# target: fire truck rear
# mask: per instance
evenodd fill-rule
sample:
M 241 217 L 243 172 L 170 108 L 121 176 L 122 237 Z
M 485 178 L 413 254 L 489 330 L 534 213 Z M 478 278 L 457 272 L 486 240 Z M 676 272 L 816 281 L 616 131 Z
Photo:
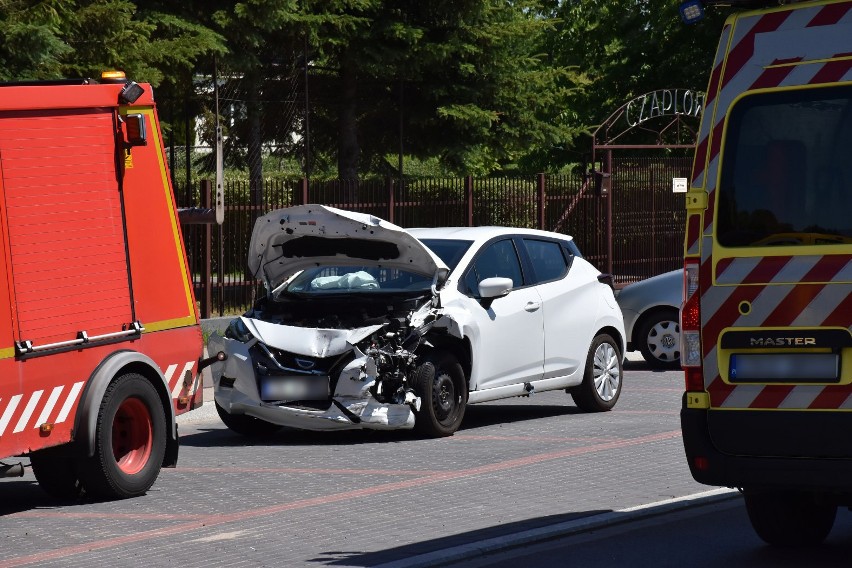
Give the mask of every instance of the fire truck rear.
M 66 498 L 84 492 L 101 497 L 129 497 L 144 493 L 154 482 L 163 466 L 175 466 L 179 449 L 175 416 L 202 404 L 200 377 L 202 338 L 151 87 L 126 80 L 122 74 L 106 75 L 101 81 L 68 80 L 0 85 L 0 352 L 0 459 L 27 454 L 38 482 L 49 494 Z M 11 463 L 0 466 L 0 476 L 21 475 L 23 465 Z
M 681 316 L 686 391 L 681 415 L 685 449 L 692 475 L 701 483 L 741 488 L 753 527 L 764 541 L 784 546 L 821 543 L 832 527 L 838 506 L 852 506 L 852 193 L 852 2 L 846 1 L 788 3 L 736 13 L 725 23 L 711 76 L 687 201 L 684 301 Z M 698 16 L 702 5 L 691 1 L 681 12 Z

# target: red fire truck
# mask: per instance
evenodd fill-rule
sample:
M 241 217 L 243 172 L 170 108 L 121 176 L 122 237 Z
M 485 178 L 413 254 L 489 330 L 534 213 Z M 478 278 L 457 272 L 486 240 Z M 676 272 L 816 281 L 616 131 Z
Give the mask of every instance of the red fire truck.
M 151 86 L 126 80 L 123 73 L 111 73 L 98 80 L 65 80 L 0 85 L 0 384 L 0 459 L 28 454 L 35 477 L 50 495 L 66 497 L 84 492 L 101 497 L 129 497 L 144 493 L 154 482 L 161 468 L 175 465 L 179 449 L 175 416 L 201 405 L 200 376 L 202 337 Z M 0 464 L 0 476 L 22 475 L 22 463 Z

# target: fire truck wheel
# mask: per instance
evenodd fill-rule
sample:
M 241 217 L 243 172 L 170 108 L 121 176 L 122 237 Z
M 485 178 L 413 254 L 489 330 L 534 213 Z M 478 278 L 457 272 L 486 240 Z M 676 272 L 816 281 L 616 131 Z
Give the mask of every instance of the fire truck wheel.
M 77 472 L 76 461 L 64 448 L 50 448 L 30 454 L 30 460 L 34 474 L 41 488 L 51 496 L 60 499 L 71 499 L 79 496 L 82 491 L 82 486 Z
M 222 421 L 228 428 L 234 432 L 247 437 L 264 437 L 272 435 L 281 430 L 281 426 L 251 416 L 231 414 L 224 410 L 218 403 L 214 401 L 216 409 Z
M 811 546 L 819 544 L 827 537 L 834 524 L 837 508 L 835 504 L 821 500 L 814 494 L 795 492 L 773 491 L 755 491 L 745 490 L 744 495 L 747 512 L 753 528 L 760 538 L 771 545 L 785 547 L 794 547 Z
M 166 446 L 166 423 L 164 410 L 156 390 L 147 379 L 137 373 L 128 373 L 117 378 L 108 386 L 101 403 L 98 416 L 94 456 L 81 459 L 80 473 L 87 493 L 101 498 L 123 498 L 137 496 L 145 493 L 155 481 L 161 468 Z
M 568 390 L 577 406 L 582 410 L 588 412 L 610 411 L 615 405 L 620 395 L 623 376 L 622 363 L 618 344 L 609 334 L 600 334 L 594 338 L 590 347 L 587 358 L 584 377 L 581 384 Z
M 457 431 L 465 414 L 468 392 L 464 371 L 455 357 L 450 352 L 436 351 L 426 356 L 424 362 L 419 365 L 414 374 L 413 385 L 415 391 L 421 399 L 421 409 L 416 412 L 414 428 L 421 435 L 432 438 L 451 436 Z

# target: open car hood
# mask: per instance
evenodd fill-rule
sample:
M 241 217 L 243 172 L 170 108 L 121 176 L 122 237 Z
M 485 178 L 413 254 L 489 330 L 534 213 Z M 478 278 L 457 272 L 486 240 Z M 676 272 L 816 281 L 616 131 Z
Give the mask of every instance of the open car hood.
M 358 265 L 403 269 L 430 277 L 437 277 L 440 284 L 446 279 L 449 269 L 436 255 L 404 229 L 372 215 L 342 210 L 322 205 L 310 204 L 276 210 L 256 219 L 249 248 L 248 267 L 254 275 L 263 279 L 269 289 L 302 270 L 315 266 Z

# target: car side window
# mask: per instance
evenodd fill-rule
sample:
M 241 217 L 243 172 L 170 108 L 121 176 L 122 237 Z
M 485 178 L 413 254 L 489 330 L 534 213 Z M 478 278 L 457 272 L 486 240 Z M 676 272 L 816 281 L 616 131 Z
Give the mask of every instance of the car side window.
M 514 289 L 523 285 L 523 278 L 519 259 L 513 243 L 510 239 L 495 242 L 489 245 L 480 252 L 470 269 L 465 276 L 465 284 L 469 292 L 474 295 L 478 295 L 478 285 L 483 279 L 494 277 L 503 277 L 512 279 Z
M 539 283 L 559 279 L 566 273 L 568 267 L 568 263 L 563 253 L 561 245 L 557 242 L 525 238 L 523 240 L 532 264 L 535 276 L 535 284 Z

